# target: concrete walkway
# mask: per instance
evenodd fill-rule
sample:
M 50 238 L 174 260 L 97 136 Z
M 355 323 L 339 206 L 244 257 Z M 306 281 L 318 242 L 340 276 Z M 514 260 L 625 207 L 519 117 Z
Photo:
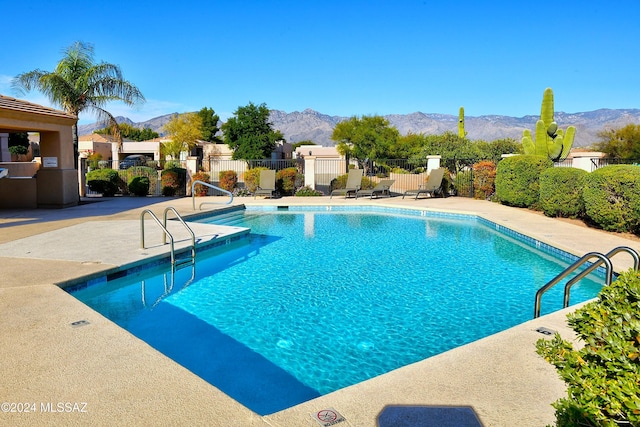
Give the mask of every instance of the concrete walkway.
M 193 212 L 191 199 L 143 198 L 110 198 L 63 210 L 0 210 L 0 395 L 0 425 L 106 425 L 319 426 L 313 415 L 325 409 L 334 409 L 346 419 L 339 426 L 375 426 L 378 414 L 388 405 L 472 406 L 484 426 L 541 426 L 555 422 L 551 403 L 564 395 L 564 385 L 557 377 L 554 368 L 535 354 L 535 341 L 544 336 L 535 331 L 540 327 L 556 330 L 569 339 L 574 335 L 565 325 L 565 311 L 544 316 L 495 335 L 268 416 L 258 416 L 179 365 L 81 303 L 55 285 L 89 275 L 96 275 L 167 254 L 167 246 L 151 240 L 147 249 L 139 249 L 140 216 L 143 209 L 151 209 L 160 219 L 166 206 L 174 206 L 183 216 Z M 318 205 L 346 205 L 365 204 L 477 214 L 492 221 L 579 256 L 591 251 L 606 252 L 617 246 L 629 246 L 640 251 L 638 241 L 549 218 L 524 210 L 463 198 L 412 200 L 399 197 L 377 200 L 309 197 L 266 200 L 247 198 L 236 199 L 233 204 Z M 199 225 L 195 233 L 202 242 L 244 232 Z M 617 272 L 631 267 L 631 258 L 622 254 L 614 262 Z M 190 238 L 177 229 L 177 247 L 184 247 Z

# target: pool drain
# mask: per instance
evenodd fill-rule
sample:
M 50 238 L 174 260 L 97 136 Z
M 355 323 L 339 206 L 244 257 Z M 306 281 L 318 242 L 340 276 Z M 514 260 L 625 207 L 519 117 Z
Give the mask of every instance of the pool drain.
M 91 323 L 85 320 L 80 320 L 78 321 L 73 322 L 70 324 L 72 328 L 73 326 L 74 328 L 83 326 L 88 325 Z
M 556 332 L 554 331 L 544 327 L 540 327 L 536 329 L 536 332 L 540 333 L 544 335 L 548 335 L 549 336 L 554 334 Z

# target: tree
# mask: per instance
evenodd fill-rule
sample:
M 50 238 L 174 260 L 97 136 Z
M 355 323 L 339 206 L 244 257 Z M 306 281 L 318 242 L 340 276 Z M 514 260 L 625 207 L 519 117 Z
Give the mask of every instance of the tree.
M 281 132 L 272 128 L 272 123 L 269 122 L 269 116 L 270 112 L 264 103 L 258 106 L 250 103 L 246 106 L 240 107 L 234 112 L 234 116 L 221 126 L 224 134 L 224 141 L 234 152 L 232 158 L 248 160 L 262 159 L 270 157 L 272 151 L 275 149 L 276 141 L 285 139 Z
M 360 118 L 354 116 L 347 120 L 339 123 L 334 128 L 331 139 L 337 142 L 336 147 L 339 153 L 347 157 L 351 157 L 361 161 L 368 159 L 382 159 L 389 158 L 392 151 L 392 147 L 395 146 L 400 136 L 399 131 L 394 127 L 389 124 L 388 120 L 380 116 L 364 116 Z
M 135 127 L 127 123 L 119 123 L 118 126 L 122 138 L 126 138 L 135 141 L 145 141 L 159 137 L 159 133 L 155 132 L 149 128 L 143 128 L 143 129 Z M 106 127 L 93 132 L 102 135 L 107 135 L 112 133 L 112 127 Z
M 461 138 L 452 132 L 446 132 L 441 135 L 426 135 L 422 151 L 419 158 L 422 159 L 429 155 L 440 155 L 442 165 L 451 171 L 458 171 L 467 166 L 471 166 L 480 159 L 480 155 L 478 146 L 466 138 Z
M 221 139 L 216 135 L 219 131 L 218 122 L 220 121 L 219 117 L 214 110 L 210 108 L 205 107 L 196 113 L 201 117 L 202 123 L 202 140 L 215 143 L 221 142 Z
M 163 143 L 163 146 L 165 155 L 169 155 L 174 159 L 178 159 L 181 152 L 191 150 L 196 144 L 198 139 L 202 139 L 202 119 L 197 113 L 183 113 L 185 114 L 175 115 L 169 122 L 165 124 L 163 128 L 167 134 L 167 137 L 171 139 L 171 142 Z
M 600 141 L 593 146 L 597 150 L 606 153 L 608 156 L 623 159 L 629 159 L 636 160 L 640 159 L 640 125 L 634 124 L 629 124 L 621 128 L 604 130 L 598 133 Z
M 52 103 L 61 106 L 65 112 L 78 116 L 82 112 L 90 112 L 96 115 L 98 120 L 110 123 L 119 142 L 119 151 L 121 147 L 121 138 L 116 120 L 105 108 L 106 104 L 111 101 L 120 101 L 130 106 L 136 105 L 144 102 L 144 97 L 138 88 L 123 78 L 122 72 L 118 66 L 106 62 L 94 63 L 94 52 L 93 45 L 79 41 L 63 50 L 64 55 L 53 72 L 44 71 L 39 69 L 20 74 L 13 79 L 13 88 L 20 92 L 24 91 L 37 90 L 46 95 Z M 74 150 L 77 158 L 78 146 L 78 134 L 77 125 L 73 127 Z

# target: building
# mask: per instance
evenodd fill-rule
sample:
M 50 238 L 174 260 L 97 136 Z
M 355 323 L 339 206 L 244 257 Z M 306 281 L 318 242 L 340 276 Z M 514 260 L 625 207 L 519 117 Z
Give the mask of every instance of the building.
M 78 173 L 73 142 L 73 127 L 77 122 L 77 117 L 66 112 L 35 104 L 22 100 L 0 95 L 0 167 L 8 172 L 5 178 L 0 179 L 0 208 L 34 208 L 39 207 L 52 208 L 61 208 L 77 205 L 79 201 Z M 17 132 L 37 132 L 40 137 L 39 148 L 40 156 L 29 162 L 12 162 L 8 148 L 8 135 Z

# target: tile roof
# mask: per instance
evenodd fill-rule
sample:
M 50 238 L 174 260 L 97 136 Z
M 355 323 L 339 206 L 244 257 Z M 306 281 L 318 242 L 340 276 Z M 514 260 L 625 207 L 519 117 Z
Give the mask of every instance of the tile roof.
M 51 108 L 6 96 L 0 94 L 0 110 L 9 110 L 40 115 L 78 120 L 76 116 L 67 113 L 63 111 Z

